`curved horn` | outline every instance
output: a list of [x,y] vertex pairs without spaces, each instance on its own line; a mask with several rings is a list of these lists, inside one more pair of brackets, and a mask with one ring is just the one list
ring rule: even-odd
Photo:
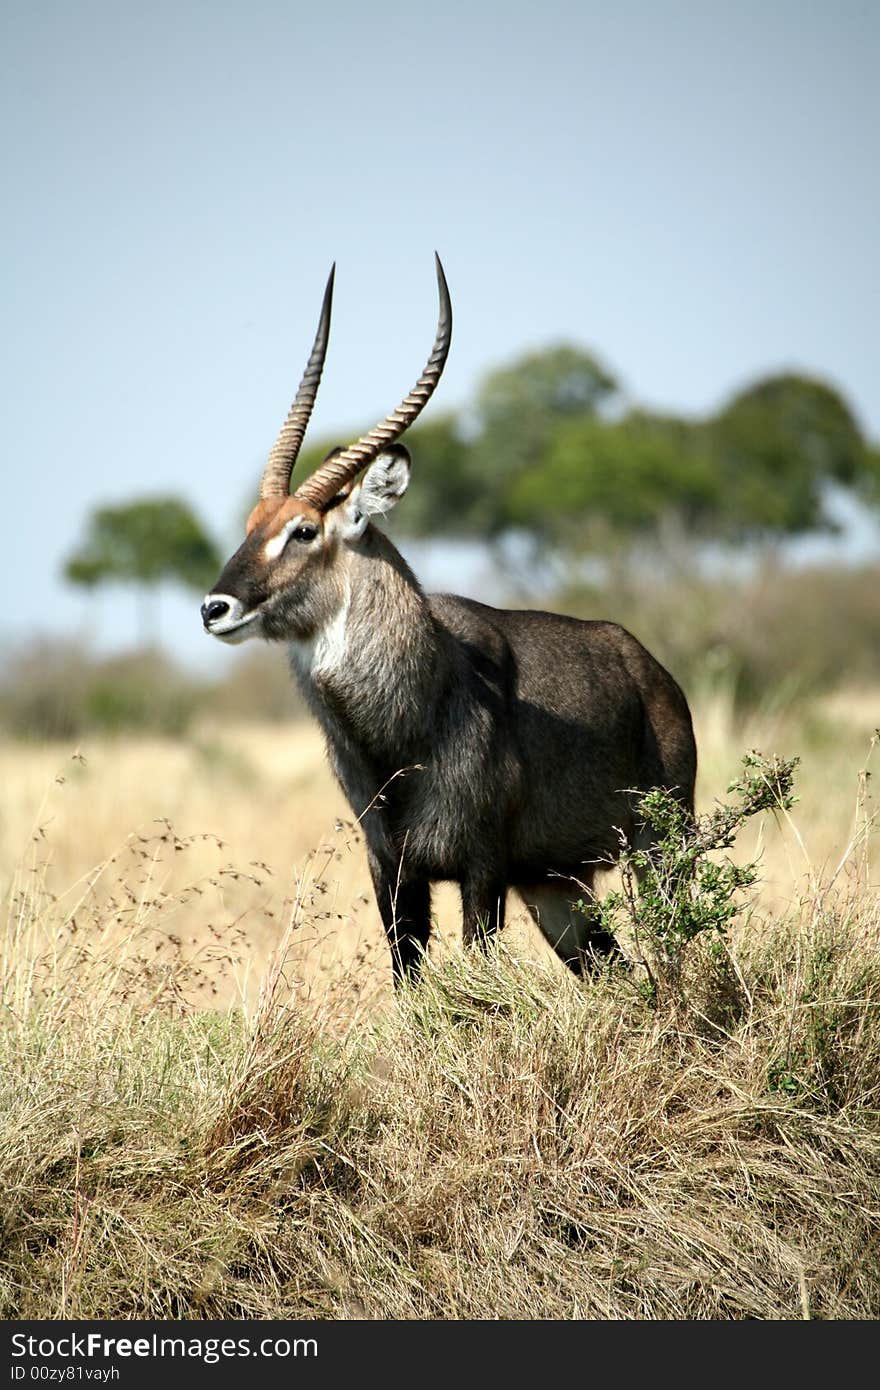
[[319,509],[326,506],[345,484],[351,481],[386,447],[400,436],[416,419],[434,391],[444,367],[451,341],[452,323],[451,301],[445,275],[439,257],[435,252],[440,308],[437,332],[430,357],[418,381],[396,409],[355,443],[342,450],[326,461],[296,490],[295,494]]
[[279,435],[267,459],[260,485],[260,499],[289,494],[291,476],[313,408],[322,373],[329,337],[335,267],[334,262],[326,285],[319,322],[312,350],[294,401]]

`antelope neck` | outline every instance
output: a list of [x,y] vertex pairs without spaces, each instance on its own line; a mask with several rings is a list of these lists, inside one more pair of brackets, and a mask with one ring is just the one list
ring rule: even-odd
[[396,740],[423,725],[427,692],[434,694],[438,654],[435,629],[425,596],[407,564],[383,534],[369,527],[358,545],[346,550],[346,569],[338,606],[312,638],[289,643],[291,664],[319,718],[330,712],[350,733],[372,744]]

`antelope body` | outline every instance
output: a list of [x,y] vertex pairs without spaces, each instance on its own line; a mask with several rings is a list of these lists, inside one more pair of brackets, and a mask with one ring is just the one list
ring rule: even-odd
[[677,683],[631,634],[613,623],[581,621],[552,613],[500,610],[454,595],[426,595],[402,556],[372,520],[398,502],[410,480],[410,456],[396,440],[421,410],[439,379],[451,339],[451,312],[445,278],[437,260],[441,313],[434,349],[422,377],[398,409],[354,445],[333,452],[291,497],[289,480],[315,397],[328,341],[333,274],[328,283],[318,333],[300,390],[264,471],[260,501],[248,520],[246,538],[201,606],[206,631],[228,642],[255,636],[288,644],[292,670],[323,730],[333,770],[364,829],[370,868],[397,980],[416,975],[430,935],[431,882],[450,879],[460,886],[465,941],[474,941],[503,926],[506,891],[514,886],[558,956],[579,973],[617,946],[574,901],[590,897],[596,872],[619,857],[621,831],[631,843],[644,835],[636,810],[637,795],[654,787],[669,789],[691,810],[697,757],[688,705]]

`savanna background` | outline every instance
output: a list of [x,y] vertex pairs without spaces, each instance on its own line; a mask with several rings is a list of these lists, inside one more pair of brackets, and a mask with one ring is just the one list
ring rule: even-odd
[[[880,1316],[880,982],[873,747],[880,718],[880,396],[877,391],[879,22],[874,6],[665,4],[506,6],[446,6],[441,22],[389,3],[314,16],[269,1],[246,8],[189,3],[137,15],[103,4],[7,8],[8,179],[17,213],[8,226],[7,585],[0,694],[2,946],[0,1311],[20,1317],[622,1318]],[[705,843],[686,932],[674,902],[641,917],[623,893],[619,909],[626,949],[643,964],[580,984],[566,975],[513,902],[505,938],[484,957],[461,952],[455,892],[437,891],[435,945],[423,985],[396,998],[359,834],[277,649],[211,645],[200,629],[198,604],[240,536],[264,457],[300,378],[330,259],[339,263],[333,337],[312,431],[296,476],[396,405],[422,366],[435,324],[431,250],[444,256],[456,317],[451,359],[435,399],[409,436],[414,482],[388,527],[428,587],[623,622],[670,668],[692,701],[699,749],[698,812],[734,804],[745,753],[795,760],[794,789]],[[753,884],[712,872],[754,864]]]

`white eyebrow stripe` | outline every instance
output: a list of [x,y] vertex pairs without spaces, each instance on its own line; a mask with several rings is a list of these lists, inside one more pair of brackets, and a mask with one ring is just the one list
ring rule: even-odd
[[308,519],[302,514],[286,522],[280,531],[266,543],[264,552],[267,559],[272,560],[277,559],[282,553],[293,530]]

